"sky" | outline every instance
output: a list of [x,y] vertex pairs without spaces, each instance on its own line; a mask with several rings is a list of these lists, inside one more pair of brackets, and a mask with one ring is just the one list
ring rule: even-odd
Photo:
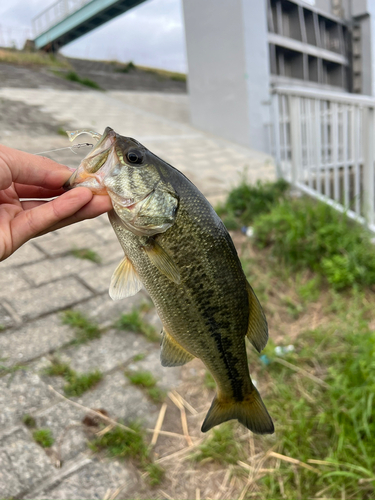
[[[124,62],[132,61],[136,64],[183,72],[187,71],[182,6],[182,0],[149,0],[132,9],[64,47],[61,51],[65,56],[91,59],[118,60]],[[13,43],[20,48],[26,38],[32,36],[31,27],[33,18],[54,2],[49,2],[45,0],[14,0],[10,2],[0,2],[0,45],[9,45]]]

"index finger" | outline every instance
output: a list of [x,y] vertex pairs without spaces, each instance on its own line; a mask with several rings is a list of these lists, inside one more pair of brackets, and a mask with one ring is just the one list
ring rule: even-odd
[[10,186],[13,181],[21,184],[41,186],[48,189],[56,189],[62,186],[72,173],[69,168],[45,157],[35,155],[0,145],[0,189],[5,189]]

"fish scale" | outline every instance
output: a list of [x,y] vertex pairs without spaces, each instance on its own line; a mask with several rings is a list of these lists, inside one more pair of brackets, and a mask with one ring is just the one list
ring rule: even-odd
[[[119,298],[136,293],[142,283],[152,299],[163,324],[161,351],[161,361],[164,366],[182,365],[194,357],[200,358],[217,383],[217,392],[202,427],[202,432],[227,420],[235,418],[255,433],[273,433],[272,421],[250,377],[245,344],[246,335],[259,351],[263,348],[267,340],[267,324],[261,307],[243,272],[235,247],[224,225],[204,196],[182,173],[153,154],[135,140],[120,136],[107,128],[101,142],[108,147],[108,140],[112,139],[114,150],[119,152],[114,165],[106,163],[97,170],[99,187],[112,196],[114,209],[109,214],[110,221],[126,256],[116,270],[112,279],[110,293],[112,297]],[[95,171],[95,166],[83,163],[72,177],[71,186],[84,185],[88,167]],[[137,164],[131,164],[131,157]]]

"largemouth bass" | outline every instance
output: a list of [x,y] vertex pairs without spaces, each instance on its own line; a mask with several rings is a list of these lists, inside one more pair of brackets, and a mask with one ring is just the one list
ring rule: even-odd
[[[64,187],[69,189],[78,185],[86,186],[96,193],[108,193],[112,200],[113,209],[109,214],[109,219],[126,256],[114,272],[110,286],[110,294],[113,299],[119,299],[136,294],[143,285],[151,297],[163,324],[161,347],[161,362],[163,366],[181,366],[197,356],[211,373],[217,385],[217,392],[201,428],[204,432],[225,421],[235,419],[255,433],[274,433],[274,426],[262,400],[250,377],[245,344],[245,336],[260,353],[268,341],[267,322],[258,300],[244,274],[234,245],[224,225],[204,196],[182,173],[156,156],[136,140],[119,135],[107,127],[103,135],[87,131],[100,140],[94,150],[85,158]],[[69,132],[72,140],[83,131]]]

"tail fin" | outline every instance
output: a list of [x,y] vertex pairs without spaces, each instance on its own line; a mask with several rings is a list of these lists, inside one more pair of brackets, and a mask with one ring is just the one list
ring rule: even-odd
[[252,392],[245,397],[243,401],[236,401],[234,400],[222,402],[215,396],[210,408],[202,425],[201,431],[206,432],[213,427],[231,419],[236,419],[251,431],[257,434],[272,434],[274,431],[274,426],[271,418],[256,388],[254,386]]

